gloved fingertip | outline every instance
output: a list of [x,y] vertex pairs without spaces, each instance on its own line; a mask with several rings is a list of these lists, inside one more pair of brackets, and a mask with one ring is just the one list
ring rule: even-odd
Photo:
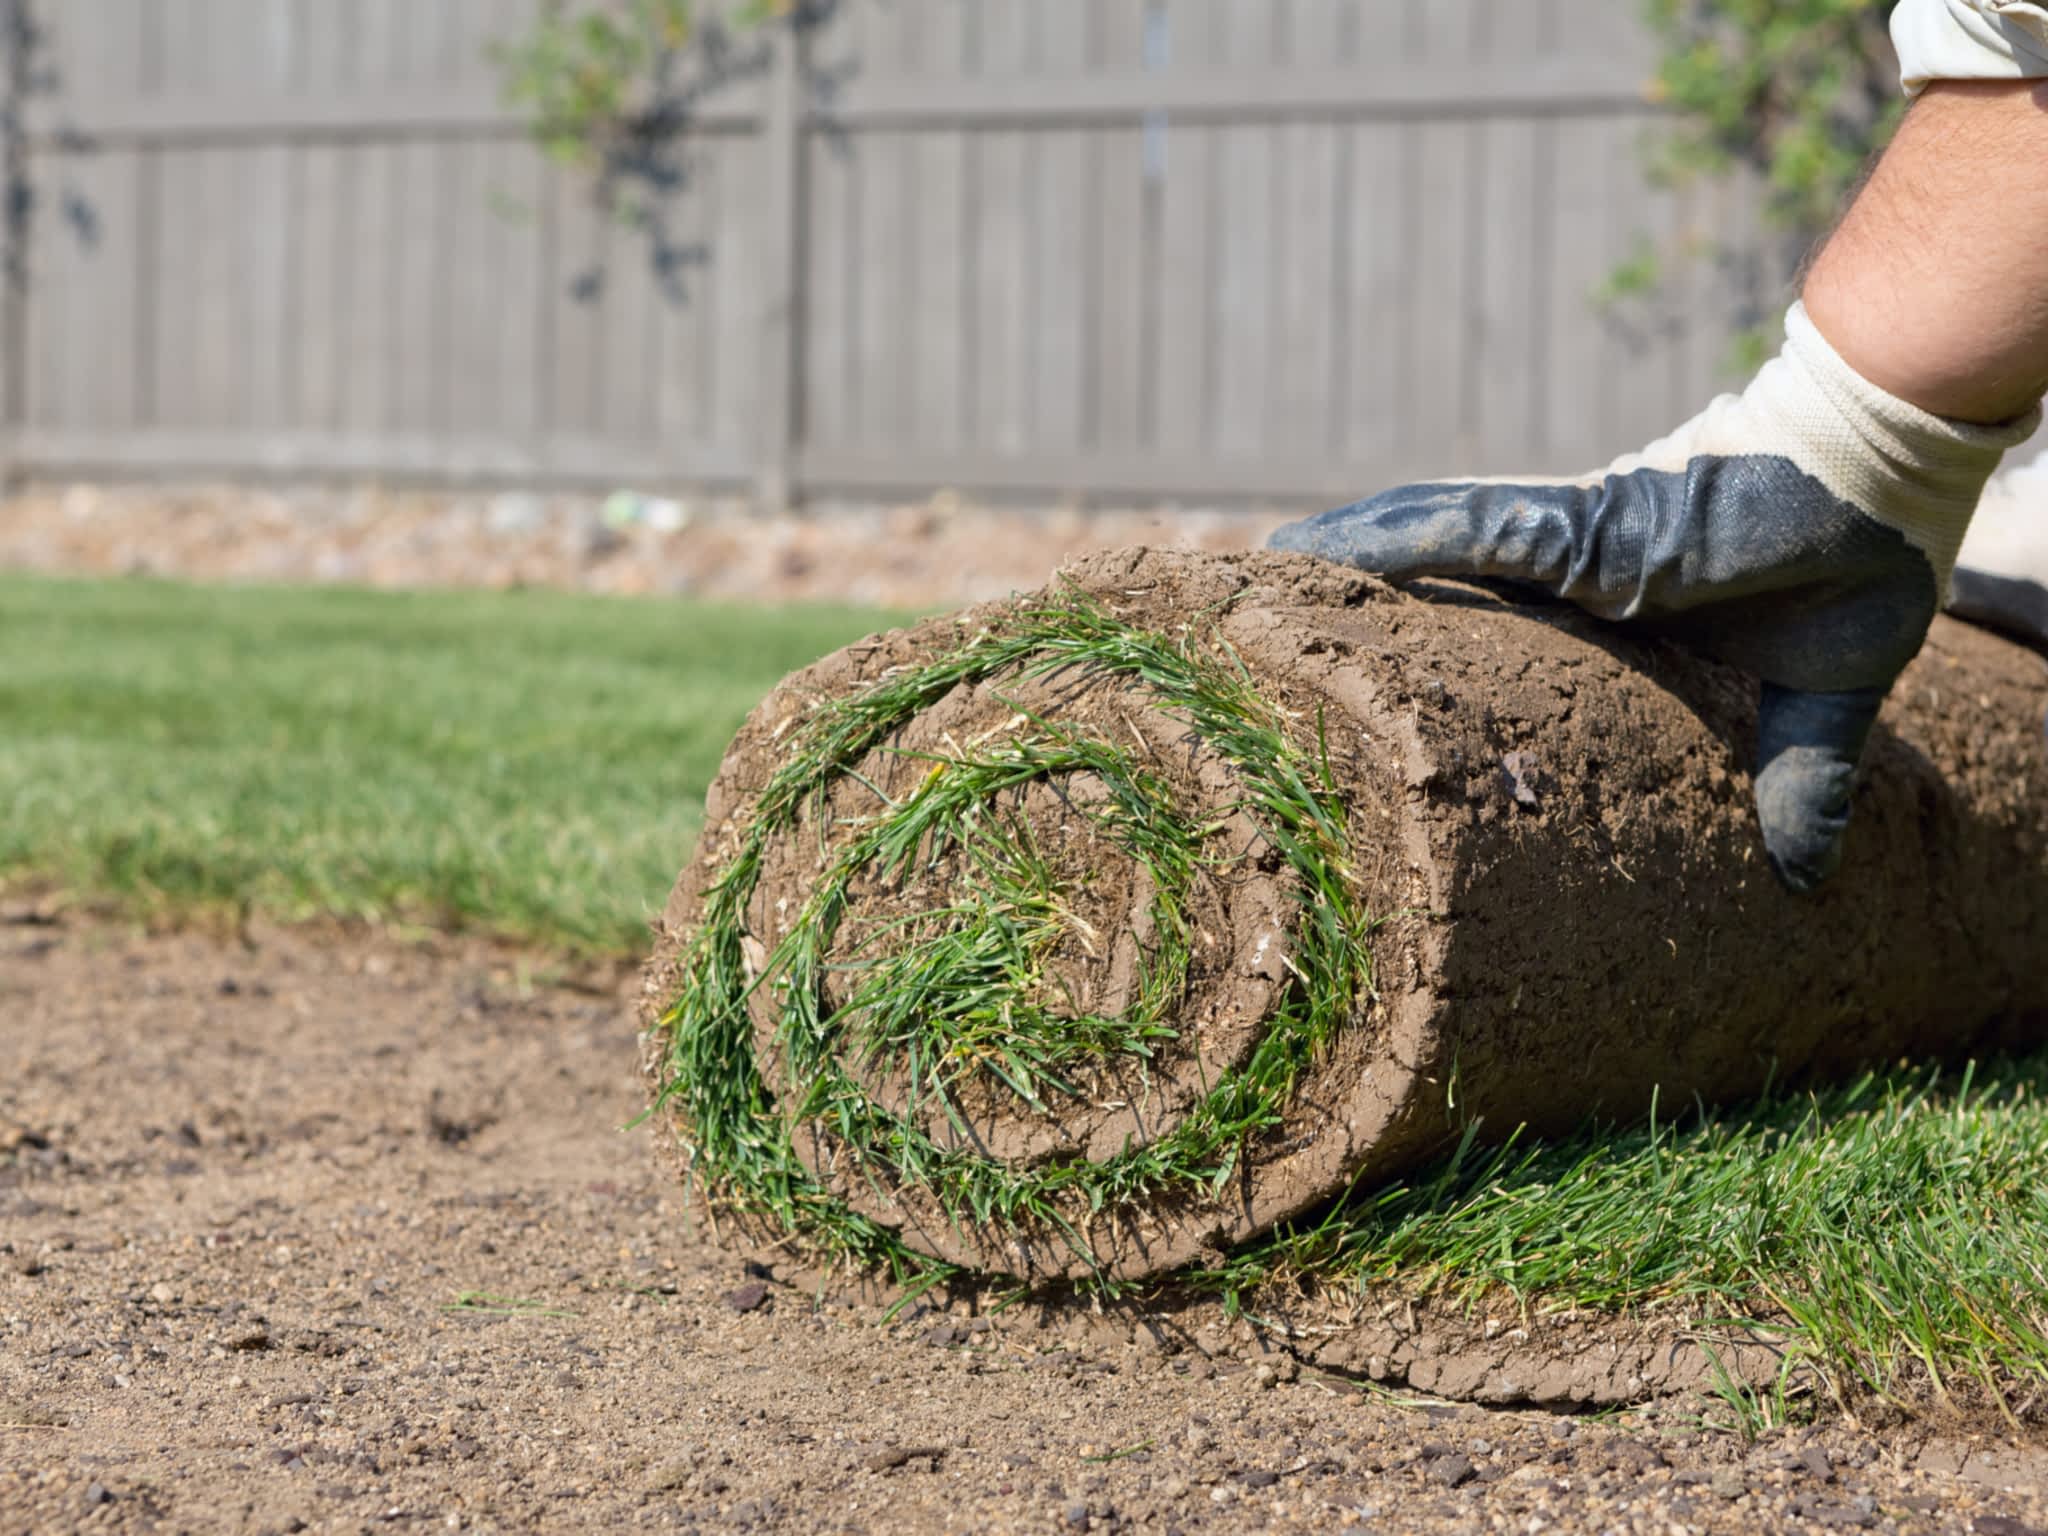
[[1767,855],[1778,880],[1797,895],[1812,892],[1827,881],[1840,866],[1864,745],[1884,699],[1884,689],[1865,689],[1834,693],[1805,692],[1764,684],[1760,701],[1758,769],[1755,780],[1755,801]]
[[1839,868],[1856,777],[1854,765],[1820,749],[1802,748],[1783,752],[1758,773],[1755,783],[1755,800],[1765,848],[1774,874],[1794,894],[1809,894],[1828,880]]
[[1309,554],[1323,558],[1349,562],[1352,552],[1342,537],[1343,531],[1355,525],[1367,505],[1363,501],[1313,515],[1282,526],[1269,535],[1266,548],[1277,551]]

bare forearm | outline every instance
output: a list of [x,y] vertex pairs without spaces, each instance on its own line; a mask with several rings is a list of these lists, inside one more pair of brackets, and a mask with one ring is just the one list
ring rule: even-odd
[[2048,81],[1936,82],[1913,104],[1893,144],[1813,265],[1804,290],[1805,307],[1817,328],[1860,375],[1900,398],[1953,420],[1993,424],[2019,417],[2048,393]]

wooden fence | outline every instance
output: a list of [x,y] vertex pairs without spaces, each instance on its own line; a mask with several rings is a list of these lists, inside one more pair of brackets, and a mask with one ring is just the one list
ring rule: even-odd
[[944,484],[991,495],[1328,499],[1420,473],[1582,466],[1653,436],[1724,383],[1728,333],[1759,287],[1747,264],[1697,260],[1655,299],[1596,305],[1601,281],[1645,245],[1754,247],[1753,199],[1722,189],[1654,191],[1643,173],[1649,51],[1629,0],[851,0],[801,42],[784,30],[701,105],[677,151],[684,180],[661,204],[669,264],[527,145],[485,48],[530,15],[530,0],[41,0],[42,50],[23,72],[26,179],[36,194],[25,285],[7,314],[9,462],[37,475],[295,475],[756,488],[764,495],[920,491]]

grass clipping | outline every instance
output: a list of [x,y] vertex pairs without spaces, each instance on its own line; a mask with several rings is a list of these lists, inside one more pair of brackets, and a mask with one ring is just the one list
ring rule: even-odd
[[[1220,643],[1191,628],[1172,638],[1122,622],[1086,596],[1067,592],[942,655],[818,703],[795,729],[702,900],[700,921],[675,972],[681,987],[658,1021],[658,1111],[678,1124],[693,1178],[726,1209],[765,1223],[818,1258],[883,1269],[903,1282],[943,1278],[957,1266],[916,1246],[821,1180],[797,1148],[797,1127],[823,1131],[871,1189],[916,1199],[956,1229],[1034,1234],[1092,1270],[1095,1256],[1083,1222],[1168,1201],[1192,1209],[1223,1196],[1253,1140],[1280,1124],[1300,1073],[1343,1025],[1371,984],[1367,918],[1353,886],[1345,807],[1317,742],[1301,740]],[[1186,1105],[1170,1128],[1099,1158],[1000,1159],[981,1150],[958,1105],[968,1092],[1001,1092],[1022,1116],[1057,1117],[1094,1069],[1112,1063],[1147,1077],[1158,1053],[1179,1037],[1196,936],[1188,913],[1193,884],[1236,856],[1220,846],[1215,808],[1182,806],[1142,741],[1118,742],[1018,709],[1000,736],[945,753],[919,752],[915,790],[889,798],[829,848],[801,909],[771,954],[750,953],[747,915],[771,840],[796,832],[801,815],[914,718],[960,687],[1042,681],[1057,674],[1127,682],[1230,767],[1267,851],[1283,863],[1296,906],[1287,984],[1251,1050]],[[1073,1006],[1047,964],[1076,922],[1073,891],[1039,850],[1014,797],[1029,784],[1073,785],[1085,778],[1095,793],[1067,798],[1102,842],[1143,873],[1149,936],[1128,1005],[1112,1016]],[[900,919],[880,954],[859,961],[833,1001],[834,951],[858,880],[901,885],[951,855],[958,872],[940,901]],[[899,1094],[878,1094],[859,1063],[886,1063]],[[765,986],[773,1043],[760,1047]],[[760,1059],[781,1063],[781,1081],[764,1081]]]

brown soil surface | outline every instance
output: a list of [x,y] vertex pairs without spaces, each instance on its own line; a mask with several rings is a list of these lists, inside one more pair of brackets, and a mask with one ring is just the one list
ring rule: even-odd
[[[188,934],[152,937],[82,921],[0,923],[0,1531],[684,1530],[909,1533],[1130,1531],[1657,1532],[2048,1530],[2048,1459],[2023,1446],[1845,1425],[1772,1434],[1754,1447],[1698,1429],[1696,1403],[1600,1420],[1383,1396],[1220,1335],[1196,1349],[1106,1320],[1019,1312],[983,1320],[914,1310],[890,1323],[858,1299],[800,1289],[695,1239],[643,1136],[616,1129],[638,1109],[631,979],[564,986],[513,954],[479,945],[261,929],[239,942]],[[1519,1340],[1474,1318],[1498,1364],[1512,1365]]]

